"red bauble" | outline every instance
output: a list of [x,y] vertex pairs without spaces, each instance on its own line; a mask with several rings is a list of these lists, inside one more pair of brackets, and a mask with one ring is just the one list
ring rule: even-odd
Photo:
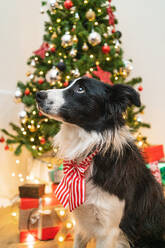
[[110,52],[110,45],[109,47],[106,43],[103,47],[102,45],[102,51],[105,55],[106,54]]
[[43,84],[44,80],[43,78],[40,78],[38,81],[39,84]]
[[112,30],[112,33],[115,33],[116,31],[114,27]]
[[7,144],[4,148],[5,150],[9,150],[9,146]]
[[69,84],[68,80],[67,82],[66,80],[63,84],[64,87],[67,87]]
[[3,136],[0,138],[0,142],[3,143],[5,140]]
[[139,91],[143,91],[143,87],[141,86],[139,86],[138,89]]
[[26,96],[30,94],[30,91],[27,87],[24,92],[24,93]]
[[64,5],[64,6],[66,9],[70,9],[73,5],[72,1],[70,0],[65,0]]
[[43,116],[43,115],[40,111],[39,114],[40,117]]
[[42,145],[45,144],[46,141],[44,137],[43,136],[40,140],[40,142]]
[[52,51],[50,52],[55,52],[56,50],[55,46],[54,48],[53,46],[50,50]]

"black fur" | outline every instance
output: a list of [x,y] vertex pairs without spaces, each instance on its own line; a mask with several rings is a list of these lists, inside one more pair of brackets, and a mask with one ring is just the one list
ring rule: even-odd
[[118,156],[118,154],[112,153],[110,149],[105,156],[97,155],[94,159],[94,170],[93,179],[94,183],[110,193],[118,196],[121,200],[125,199],[126,205],[124,215],[121,222],[120,227],[126,234],[132,245],[132,247],[141,248],[161,248],[165,247],[165,241],[162,240],[165,233],[165,202],[161,187],[146,167],[138,148],[133,144],[128,144],[130,145],[123,148],[123,155]]
[[[129,86],[123,85],[117,84],[119,85],[110,86],[99,81],[95,79],[90,79],[85,77],[80,79],[69,89],[64,93],[65,103],[60,110],[60,114],[64,120],[68,122],[73,123],[83,128],[88,131],[92,131],[92,130],[100,132],[110,128],[114,129],[118,126],[124,125],[124,120],[122,114],[126,109],[129,106],[133,104],[140,107],[140,100],[139,95],[134,89]],[[76,91],[79,87],[83,87],[86,93],[82,94],[77,94]]]

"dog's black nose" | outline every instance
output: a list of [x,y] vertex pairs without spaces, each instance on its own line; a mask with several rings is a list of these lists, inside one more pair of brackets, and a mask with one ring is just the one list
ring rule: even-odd
[[47,93],[43,91],[40,91],[36,93],[36,100],[39,102],[44,101],[42,100],[46,99],[47,95]]

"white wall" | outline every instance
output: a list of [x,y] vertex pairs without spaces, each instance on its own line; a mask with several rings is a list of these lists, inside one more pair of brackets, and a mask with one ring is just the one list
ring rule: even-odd
[[143,133],[149,137],[149,141],[153,144],[165,144],[165,98],[164,94],[165,90],[164,70],[165,62],[164,64],[165,56],[165,30],[164,25],[165,21],[165,17],[164,13],[165,9],[165,0],[160,0],[156,1],[152,0],[113,0],[117,7],[117,16],[119,19],[119,27],[123,34],[123,45],[125,52],[125,58],[132,58],[134,62],[134,70],[132,74],[134,76],[143,76],[143,84],[144,90],[141,95],[146,108],[143,118],[145,121],[151,123],[153,129],[145,129]]
[[[148,136],[150,141],[155,144],[165,143],[164,126],[165,128],[165,115],[164,110],[165,106],[164,93],[165,89],[164,74],[164,67],[165,51],[164,47],[165,41],[165,28],[164,30],[165,17],[164,13],[165,7],[165,0],[113,0],[114,4],[116,5],[118,10],[116,14],[119,20],[119,29],[123,34],[123,47],[125,51],[125,58],[132,58],[134,61],[134,71],[131,76],[142,76],[144,80],[142,98],[147,107],[143,119],[152,124],[152,129],[143,132]],[[27,71],[26,61],[33,51],[39,47],[42,41],[43,27],[43,21],[44,17],[40,14],[40,0],[13,0],[11,1],[2,1],[0,5],[0,59],[1,63],[0,70],[0,89],[15,90],[17,80],[22,79],[24,82],[26,78],[25,74]],[[3,145],[0,144],[1,174],[0,175],[1,189],[4,196],[13,194],[13,192],[17,187],[16,182],[12,188],[10,183],[11,178],[10,171],[15,169],[23,171],[24,165],[19,169],[15,163],[15,159],[10,152],[4,152]],[[17,121],[17,113],[20,106],[15,106],[12,101],[12,97],[1,94],[0,101],[0,127],[8,126],[8,121]],[[7,181],[6,187],[1,187]]]

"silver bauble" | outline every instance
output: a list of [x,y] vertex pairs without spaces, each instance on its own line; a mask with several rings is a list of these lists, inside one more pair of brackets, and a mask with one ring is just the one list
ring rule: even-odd
[[127,70],[127,73],[130,73],[133,69],[132,63],[128,60],[124,60],[125,69]]
[[26,111],[24,110],[20,111],[18,114],[20,119],[24,119],[27,115]]
[[69,32],[66,32],[61,38],[61,45],[65,48],[69,46],[73,46],[71,45],[73,44],[72,37]]
[[77,20],[81,19],[80,18],[78,13],[75,13],[75,19]]
[[33,60],[32,58],[31,63],[30,65],[34,67],[36,66],[36,63],[34,59]]
[[119,52],[120,50],[120,44],[118,40],[115,41],[115,46],[116,52]]
[[17,98],[21,98],[22,97],[22,93],[20,89],[21,88],[17,88],[14,95],[16,99]]
[[89,34],[88,38],[88,42],[93,46],[94,46],[98,45],[101,41],[101,35],[97,32],[95,32],[94,30]]
[[71,72],[74,77],[78,78],[80,76],[80,72],[79,72],[78,68],[75,69],[71,71]]
[[54,66],[53,65],[52,69],[47,72],[46,76],[46,80],[51,83],[52,82],[60,81],[61,79],[61,73],[59,69]]
[[54,9],[59,7],[59,4],[57,0],[49,0],[49,2],[51,9]]
[[69,53],[71,57],[75,57],[77,54],[77,49],[73,48],[72,48]]
[[40,13],[42,14],[46,13],[45,12],[43,8],[40,8]]

